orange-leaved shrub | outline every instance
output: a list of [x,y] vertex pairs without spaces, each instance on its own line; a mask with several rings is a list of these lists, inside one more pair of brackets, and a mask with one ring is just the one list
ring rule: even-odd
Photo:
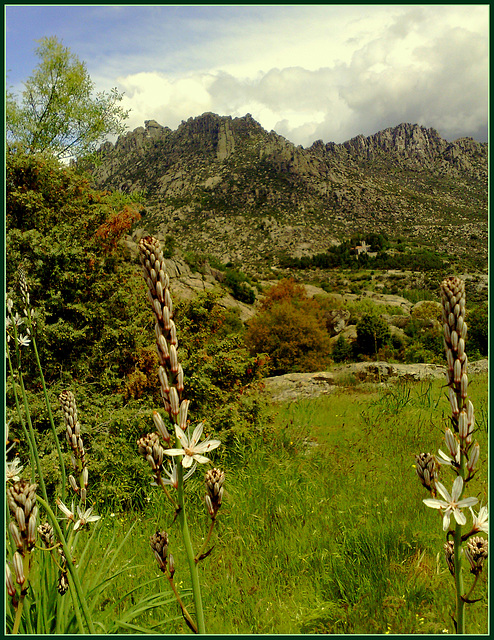
[[112,214],[96,231],[95,238],[99,240],[101,244],[106,250],[110,252],[115,250],[118,242],[126,232],[127,234],[134,223],[142,218],[139,210],[139,206],[134,204],[128,204],[120,211]]
[[329,363],[330,344],[322,310],[318,302],[308,297],[305,288],[291,279],[284,279],[268,290],[258,312],[249,323],[245,338],[251,354],[262,353],[268,354],[270,358],[270,371],[274,376],[290,372],[309,372],[326,368]]

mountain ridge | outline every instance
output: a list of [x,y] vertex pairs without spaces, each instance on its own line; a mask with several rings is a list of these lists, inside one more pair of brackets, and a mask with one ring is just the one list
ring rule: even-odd
[[408,123],[385,129],[370,136],[359,135],[343,143],[316,141],[309,147],[296,146],[274,131],[267,132],[249,113],[239,118],[206,113],[182,122],[175,131],[152,120],[100,148],[92,177],[99,188],[129,191],[139,190],[147,193],[145,226],[164,235],[173,234],[184,249],[207,252],[224,261],[252,263],[262,258],[274,266],[281,255],[308,255],[323,251],[346,235],[376,231],[397,234],[437,248],[442,242],[450,245],[450,251],[459,258],[473,241],[473,250],[487,260],[487,145],[465,137],[448,143],[434,129]]

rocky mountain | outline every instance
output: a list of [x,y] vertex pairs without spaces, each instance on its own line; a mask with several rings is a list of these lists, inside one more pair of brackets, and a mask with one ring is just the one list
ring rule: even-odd
[[224,262],[240,263],[244,266],[276,265],[281,255],[298,257],[322,252],[355,232],[386,232],[392,240],[398,237],[442,251],[446,255],[475,258],[480,267],[487,265],[487,190],[488,146],[465,137],[452,142],[442,139],[435,130],[412,124],[401,124],[367,137],[360,135],[342,144],[317,142],[308,148],[295,145],[273,131],[267,132],[248,114],[240,119],[206,113],[185,121],[174,131],[152,120],[100,148],[92,177],[99,188],[145,192],[147,213],[141,223],[147,230],[173,237],[182,250],[209,254]]

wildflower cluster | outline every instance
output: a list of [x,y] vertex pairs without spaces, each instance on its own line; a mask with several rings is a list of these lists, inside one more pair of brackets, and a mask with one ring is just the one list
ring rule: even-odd
[[[486,539],[474,535],[479,532],[488,533],[488,512],[486,507],[482,507],[477,516],[471,508],[479,502],[476,496],[463,497],[465,486],[477,473],[481,445],[473,439],[475,423],[474,406],[468,396],[468,359],[465,347],[467,335],[465,285],[458,277],[450,277],[441,283],[443,334],[447,365],[446,378],[451,413],[450,424],[445,431],[445,451],[439,449],[437,457],[429,453],[422,453],[416,456],[416,470],[422,485],[430,492],[431,497],[422,501],[429,507],[439,510],[442,517],[443,530],[448,533],[444,548],[447,565],[455,580],[457,595],[457,615],[455,623],[459,632],[464,632],[463,606],[465,602],[473,602],[469,599],[488,554],[488,544]],[[468,594],[465,594],[461,575],[462,543],[467,542],[464,552],[475,580]],[[450,492],[438,479],[438,471],[443,466],[449,467],[456,476]],[[464,511],[467,507],[471,511],[472,527],[464,534],[461,528],[468,522]],[[450,529],[452,516],[455,522],[455,529]]]

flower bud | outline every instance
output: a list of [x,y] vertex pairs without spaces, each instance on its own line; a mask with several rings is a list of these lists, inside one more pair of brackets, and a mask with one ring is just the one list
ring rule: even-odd
[[190,402],[189,400],[183,400],[180,406],[180,408],[178,422],[179,425],[182,430],[185,430],[187,421],[187,417],[188,409]]
[[23,585],[25,581],[24,569],[23,564],[23,557],[17,552],[15,552],[13,558],[13,564],[17,582],[18,584]]
[[470,399],[468,400],[466,408],[467,412],[468,423],[473,427],[474,421],[474,406]]
[[168,536],[166,532],[162,531],[160,532],[158,531],[150,537],[150,545],[158,562],[160,568],[163,572],[166,570],[166,566],[168,550]]
[[178,341],[177,337],[176,326],[172,319],[171,321],[170,319],[170,343],[173,344],[177,349],[178,345]]
[[447,343],[450,343],[451,341],[451,334],[449,325],[445,322],[443,325],[443,331],[444,337]]
[[170,318],[173,314],[173,304],[169,289],[167,288],[164,293],[165,302],[165,306],[168,307],[170,314]]
[[170,327],[171,317],[169,308],[166,306],[163,307],[162,315],[162,319],[163,325],[166,331],[170,331]]
[[434,457],[428,453],[422,453],[415,456],[416,465],[415,466],[417,474],[423,486],[431,492],[435,491],[435,486],[434,482],[436,475],[436,463]]
[[167,342],[163,335],[160,335],[157,341],[157,343],[159,350],[165,359],[169,359],[169,351]]
[[456,359],[454,363],[454,367],[453,371],[454,373],[454,382],[459,385],[461,378],[461,363],[459,359]]
[[470,452],[470,457],[467,464],[467,468],[470,476],[474,473],[476,469],[475,469],[479,459],[480,451],[480,446],[477,441],[473,446]]
[[448,540],[444,545],[445,556],[450,573],[454,577],[455,573],[454,556],[454,542]]
[[73,491],[77,494],[79,493],[79,487],[75,478],[73,475],[69,475],[69,483]]
[[456,460],[456,456],[458,449],[459,445],[454,435],[451,430],[452,429],[447,428],[445,432],[445,441],[449,452],[452,458]]
[[215,515],[215,512],[211,499],[209,495],[205,495],[205,500],[209,515],[212,517],[216,516]]
[[179,399],[177,391],[175,387],[171,387],[170,389],[169,396],[169,400],[171,407],[171,412],[173,416],[177,416],[179,413],[180,408]]
[[458,336],[457,332],[453,330],[451,333],[451,343],[454,350],[457,351],[458,347]]
[[474,536],[468,540],[465,550],[465,554],[470,564],[471,568],[470,570],[472,574],[477,575],[482,571],[484,562],[488,555],[488,540],[478,536]]
[[170,576],[172,579],[175,572],[175,569],[174,558],[172,554],[170,552],[168,559],[169,568],[170,574]]
[[161,415],[157,411],[153,411],[153,419],[155,426],[163,440],[168,444],[169,444],[171,437],[163,420]]
[[169,286],[169,277],[167,273],[162,269],[161,269],[159,273],[159,278],[162,285],[164,292]]
[[167,394],[169,393],[170,387],[167,376],[166,371],[163,366],[160,366],[158,372],[161,387],[163,391]]
[[176,386],[178,393],[182,393],[184,389],[184,372],[181,364],[179,364],[178,367]]
[[24,511],[21,507],[17,507],[15,513],[15,517],[18,525],[21,532],[24,532],[26,528],[25,516]]
[[23,548],[23,541],[16,525],[14,522],[10,522],[9,525],[9,530],[15,545],[17,549],[22,550]]
[[178,358],[176,349],[174,345],[170,345],[170,369],[172,373],[177,373],[178,371]]
[[159,279],[156,283],[156,294],[158,299],[160,303],[164,304],[164,295],[162,283]]
[[454,390],[450,386],[449,391],[449,399],[452,410],[452,413],[455,418],[458,415],[459,411],[457,396]]
[[465,352],[465,340],[462,338],[461,337],[458,341],[458,345],[457,349],[458,357],[461,361]]
[[87,488],[88,484],[88,468],[85,466],[82,471],[82,481],[85,488]]
[[153,299],[153,309],[158,319],[161,320],[163,316],[162,315],[162,307],[158,299],[154,298]]
[[469,431],[468,426],[468,421],[467,414],[465,410],[462,410],[459,415],[458,420],[458,426],[459,434],[460,438],[465,439],[468,435]]
[[462,373],[460,385],[461,385],[461,397],[462,399],[466,399],[468,394],[468,378],[466,373]]
[[28,522],[27,533],[27,543],[29,550],[35,544],[36,540],[36,524],[38,509],[37,507],[34,507],[33,511],[32,511]]
[[11,597],[15,596],[16,592],[15,583],[14,585],[12,574],[10,568],[8,564],[6,564],[6,582],[7,592],[10,597]]

